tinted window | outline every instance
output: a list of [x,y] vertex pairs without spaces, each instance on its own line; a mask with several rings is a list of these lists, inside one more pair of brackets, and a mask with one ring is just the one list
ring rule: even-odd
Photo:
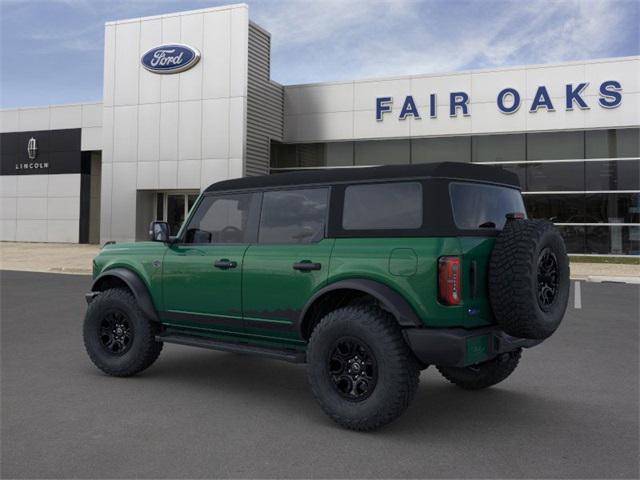
[[584,178],[584,162],[563,162],[561,163],[548,163],[528,164],[526,169],[527,181],[527,189],[530,191],[571,191],[576,190],[583,191],[585,183]]
[[532,160],[573,159],[580,159],[584,158],[584,132],[546,132],[544,133],[533,133],[527,135],[527,159]]
[[441,138],[412,139],[411,144],[411,163],[427,163],[447,161],[466,162],[471,162],[471,137],[445,137]]
[[538,194],[524,195],[525,202],[527,213],[530,218],[542,219],[546,219],[553,222],[568,223],[581,223],[591,221],[585,214],[585,197],[583,193],[577,194]]
[[526,165],[522,164],[506,164],[501,165],[496,165],[496,168],[500,168],[507,171],[515,174],[518,176],[519,184],[523,191],[528,190],[526,180],[527,169]]
[[349,186],[345,190],[343,217],[343,229],[348,230],[412,229],[422,227],[422,187],[420,183],[414,182],[403,182],[401,183],[391,183]]
[[600,222],[609,223],[640,223],[640,193],[610,193],[606,194],[586,194],[586,214],[587,222],[592,223]]
[[597,130],[585,132],[586,158],[605,158],[628,157],[636,157],[640,155],[640,129],[611,129],[609,130]]
[[299,244],[316,242],[323,239],[328,202],[328,188],[317,188],[316,189],[288,190],[269,192],[264,192],[260,222],[259,239],[260,243],[278,243]]
[[526,156],[526,145],[525,134],[513,134],[509,135],[483,135],[473,137],[473,142],[472,149],[474,162],[488,162],[511,161],[525,160]]
[[355,165],[376,165],[399,164],[410,164],[410,140],[375,140],[373,141],[360,141],[355,143]]
[[185,243],[203,244],[214,243],[249,243],[255,240],[255,221],[252,217],[256,215],[256,194],[238,194],[225,196],[207,196],[202,199],[187,228],[185,238]]
[[640,185],[640,161],[634,160],[625,160],[621,161],[604,161],[586,162],[586,190],[637,190]]
[[524,213],[525,209],[521,195],[519,191],[511,188],[469,183],[460,183],[454,182],[449,185],[453,210],[454,220],[459,229],[503,228],[507,213],[520,212]]

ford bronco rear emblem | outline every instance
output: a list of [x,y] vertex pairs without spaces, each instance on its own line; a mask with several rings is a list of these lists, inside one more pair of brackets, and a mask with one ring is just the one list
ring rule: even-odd
[[141,62],[144,68],[154,73],[165,74],[182,72],[192,67],[197,64],[200,58],[200,52],[196,49],[187,45],[179,44],[169,44],[155,47],[147,51],[141,58]]

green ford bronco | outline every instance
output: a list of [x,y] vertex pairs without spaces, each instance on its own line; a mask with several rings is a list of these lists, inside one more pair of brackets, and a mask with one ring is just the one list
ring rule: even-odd
[[482,389],[502,381],[516,369],[523,348],[533,347],[556,331],[565,312],[569,293],[569,265],[563,240],[551,222],[527,219],[517,176],[498,168],[457,163],[336,169],[227,180],[211,185],[202,193],[179,231],[173,236],[165,222],[152,222],[149,243],[107,243],[94,261],[94,276],[83,331],[86,350],[97,367],[111,376],[130,376],[148,368],[158,357],[165,342],[306,363],[311,390],[324,411],[340,425],[354,430],[371,430],[393,421],[406,409],[417,389],[420,370],[433,364],[446,379],[465,389]]

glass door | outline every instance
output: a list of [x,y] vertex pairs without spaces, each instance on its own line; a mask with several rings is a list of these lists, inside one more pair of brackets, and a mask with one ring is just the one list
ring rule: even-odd
[[164,221],[168,222],[170,229],[170,235],[176,235],[188,214],[188,213],[193,206],[199,194],[198,192],[158,192],[156,196],[156,220]]

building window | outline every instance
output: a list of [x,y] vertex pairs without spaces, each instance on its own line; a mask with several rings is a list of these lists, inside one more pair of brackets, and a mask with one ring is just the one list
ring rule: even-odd
[[354,142],[335,142],[333,143],[327,143],[325,151],[325,164],[330,167],[333,166],[354,166]]
[[296,149],[297,145],[293,144],[285,144],[274,142],[271,143],[270,160],[271,168],[295,168],[299,167],[296,156]]
[[584,132],[580,131],[573,131],[571,132],[557,132],[535,133],[527,134],[527,160],[542,160],[565,159],[584,159]]
[[523,195],[527,212],[529,218],[544,219],[558,223],[582,223],[590,221],[585,216],[585,201],[584,194],[581,193],[577,194],[539,194]]
[[640,193],[597,193],[593,194],[587,194],[585,198],[585,205],[586,217],[590,219],[589,222],[602,223],[640,223]]
[[421,227],[423,222],[422,203],[422,185],[417,182],[403,182],[401,183],[388,183],[348,186],[345,190],[342,227],[346,230],[378,230],[415,229]]
[[492,135],[474,136],[472,139],[472,151],[473,155],[472,162],[491,162],[514,161],[524,161],[526,158],[526,138],[525,134],[510,134],[506,135]]
[[593,130],[585,132],[585,158],[613,158],[636,157],[640,156],[640,129],[628,129]]
[[410,140],[405,140],[364,141],[355,142],[355,165],[361,166],[374,165],[405,164],[410,164]]
[[504,164],[502,165],[497,165],[497,167],[517,175],[519,180],[520,187],[523,191],[527,191],[526,175],[527,171],[526,169],[526,165],[522,164]]
[[636,190],[640,189],[640,160],[623,160],[619,161],[585,162],[585,174],[586,190],[590,191],[607,190]]
[[306,168],[321,167],[344,166],[352,166],[354,161],[354,146],[353,142],[338,142],[322,143],[300,144],[283,144],[272,141],[271,152],[271,168],[279,169],[282,168]]
[[471,162],[471,137],[445,137],[443,138],[411,139],[411,162],[415,164],[422,163],[430,163],[446,161],[459,162]]
[[170,232],[172,235],[176,235],[194,204],[197,199],[199,194],[195,192],[156,192],[156,220],[169,222]]
[[584,175],[585,162],[579,160],[578,162],[556,163],[530,163],[526,165],[526,187],[527,191],[584,191],[585,184]]

